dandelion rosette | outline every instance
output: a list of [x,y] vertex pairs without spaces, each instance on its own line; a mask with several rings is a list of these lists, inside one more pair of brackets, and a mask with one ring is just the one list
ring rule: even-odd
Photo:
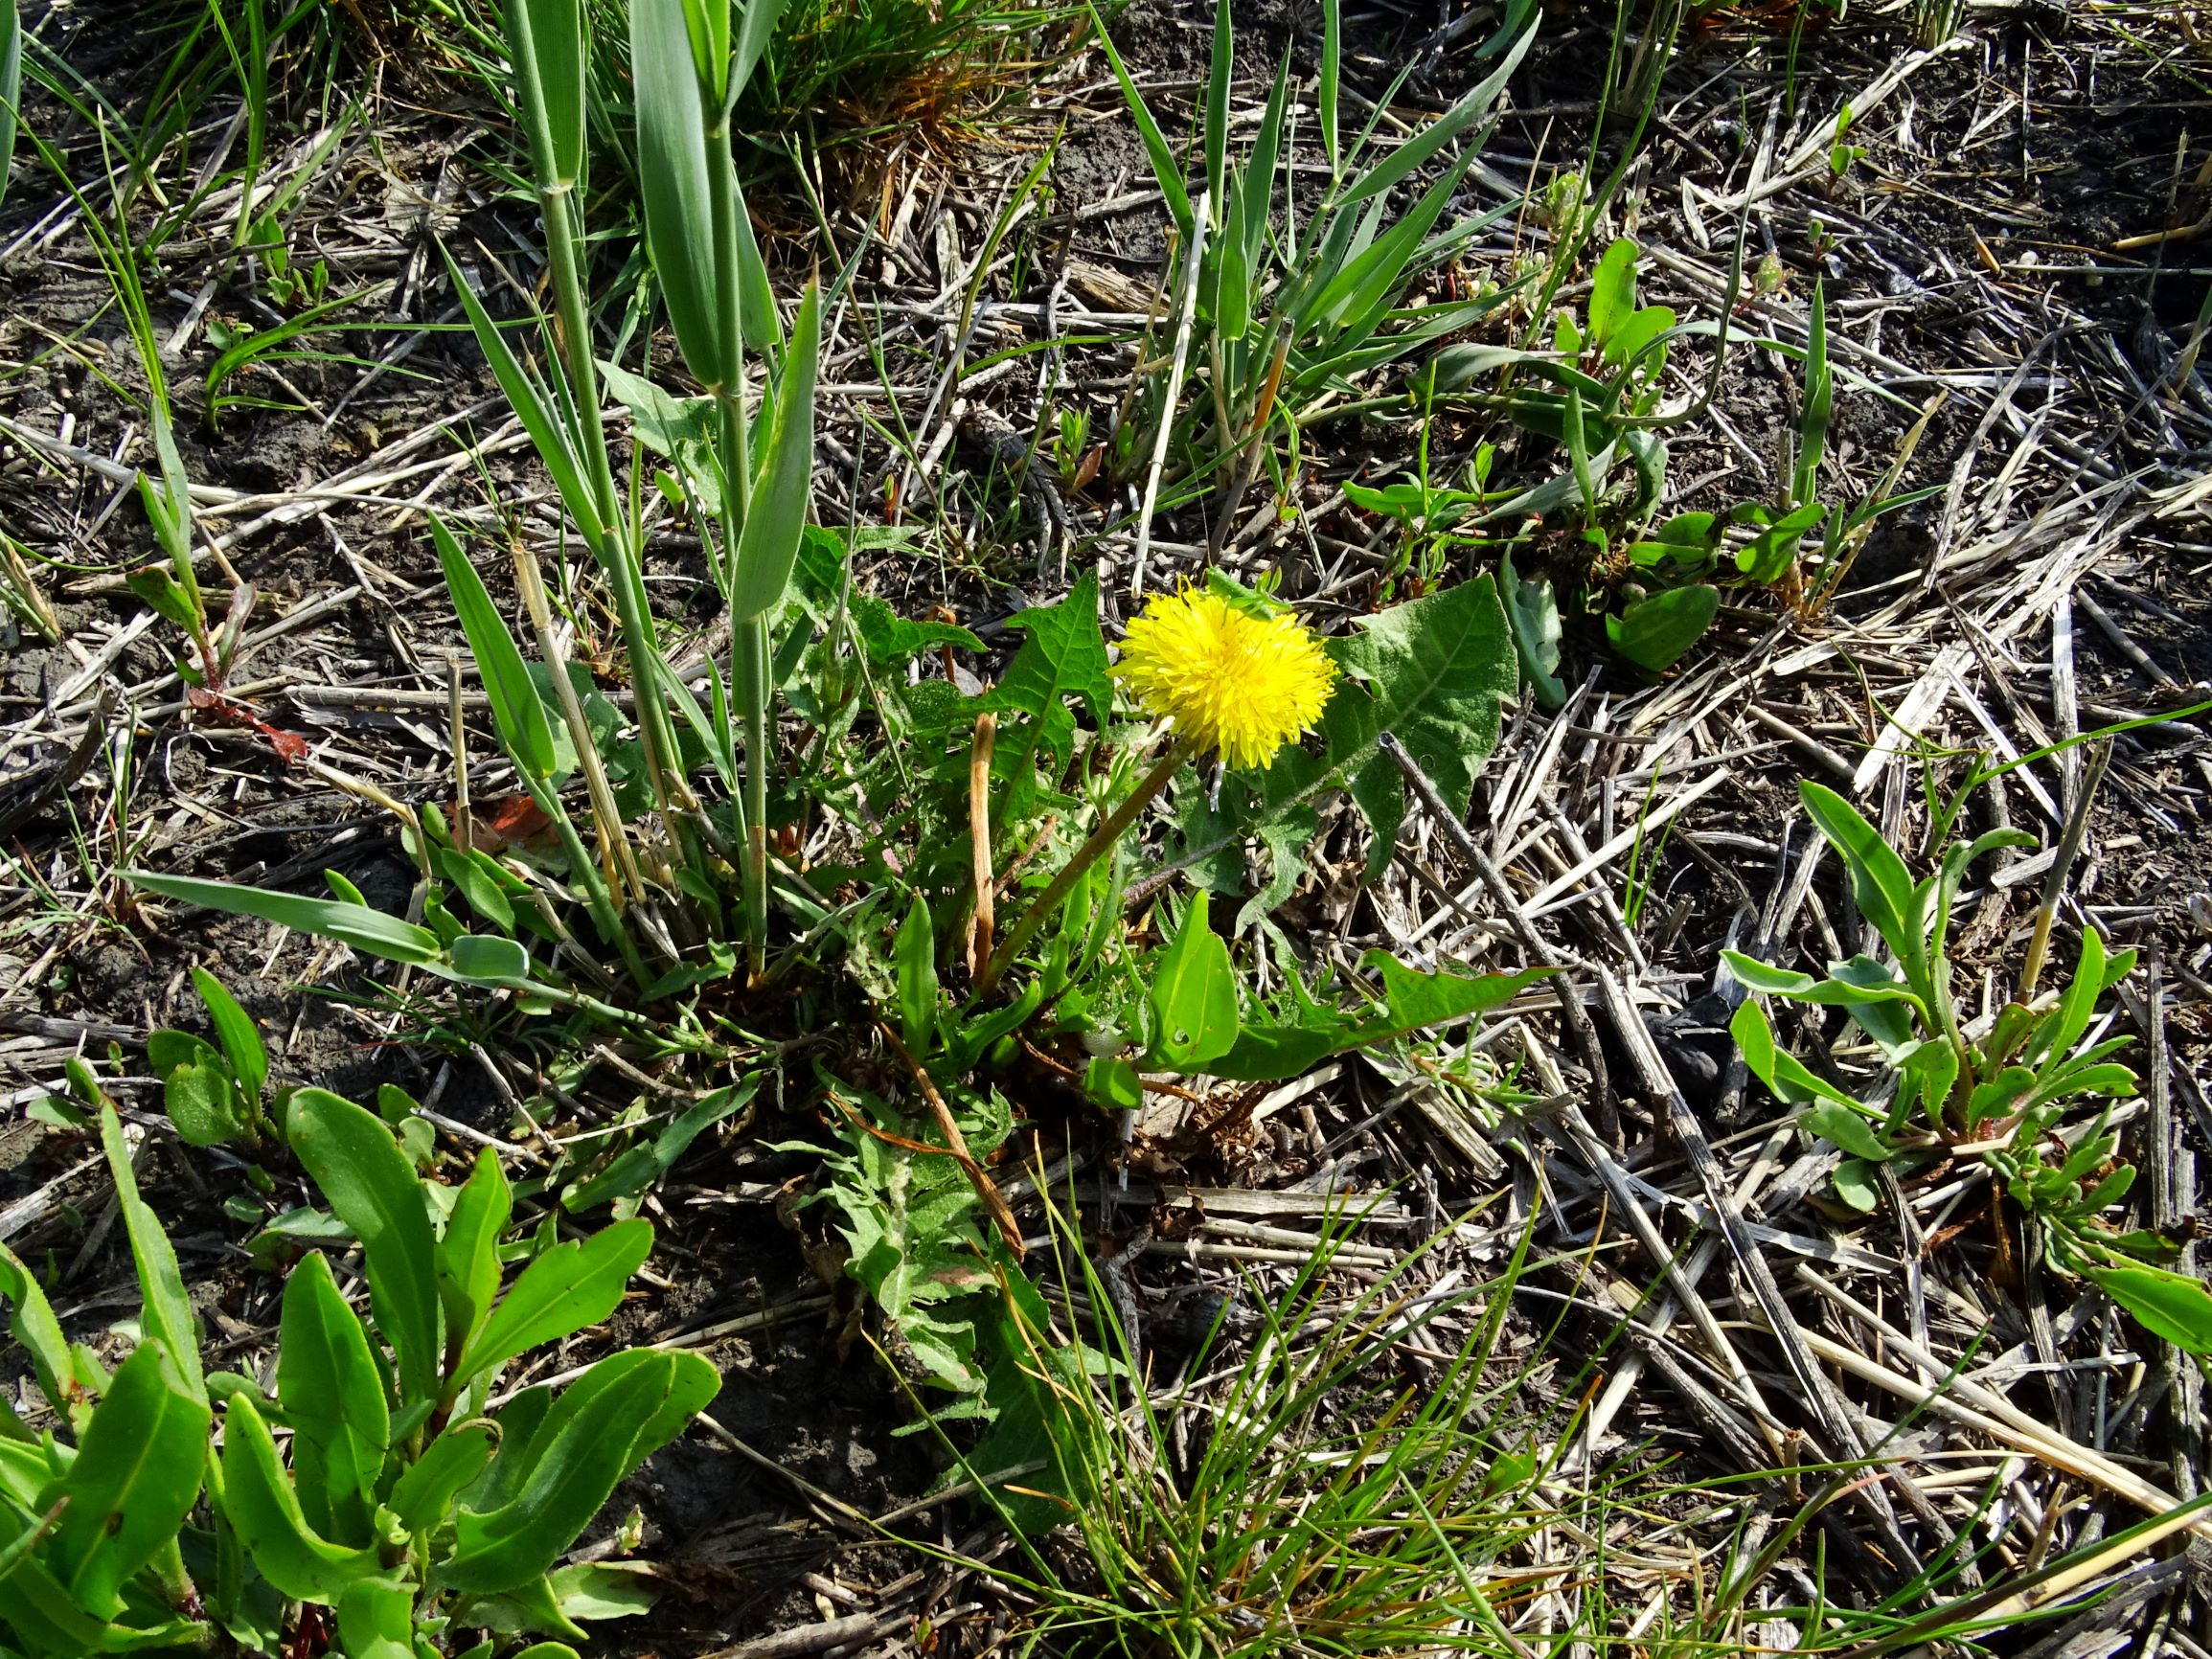
[[1185,585],[1174,595],[1156,595],[1129,625],[1116,672],[1152,715],[1172,719],[1180,736],[1202,750],[1218,750],[1232,768],[1268,767],[1282,747],[1314,725],[1332,694],[1337,670],[1317,638],[1288,614],[1261,616],[1237,607],[1219,595]]

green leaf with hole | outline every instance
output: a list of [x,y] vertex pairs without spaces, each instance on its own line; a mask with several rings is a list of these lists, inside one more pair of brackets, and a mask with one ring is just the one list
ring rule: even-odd
[[1193,894],[1176,935],[1155,962],[1149,1000],[1154,1031],[1145,1065],[1179,1072],[1197,1072],[1236,1046],[1239,1022],[1236,979],[1225,944],[1210,927],[1208,896],[1202,889]]
[[83,1433],[72,1464],[41,1507],[60,1497],[68,1503],[52,1535],[47,1563],[85,1611],[112,1619],[125,1609],[120,1587],[162,1548],[171,1543],[199,1497],[212,1417],[207,1402],[184,1390],[157,1341],[148,1340],[120,1367]]

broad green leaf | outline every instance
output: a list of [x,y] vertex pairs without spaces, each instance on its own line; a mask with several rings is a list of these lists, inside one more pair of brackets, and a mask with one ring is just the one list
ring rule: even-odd
[[1153,965],[1149,999],[1154,1031],[1145,1064],[1179,1072],[1197,1072],[1235,1047],[1239,1025],[1236,978],[1225,944],[1210,926],[1208,895],[1201,889],[1192,895],[1178,931]]
[[939,981],[935,964],[935,933],[927,902],[918,892],[895,938],[894,954],[897,971],[898,995],[903,1040],[916,1057],[926,1056],[934,1041],[938,1017]]
[[556,746],[545,709],[520,651],[475,568],[437,513],[430,513],[429,524],[444,575],[486,692],[498,734],[510,759],[535,780],[544,784],[556,774]]
[[1802,1121],[1806,1128],[1856,1157],[1877,1164],[1886,1160],[1893,1152],[1866,1118],[1853,1108],[1823,1101],[1809,1108]]
[[411,1531],[430,1531],[442,1526],[456,1496],[482,1474],[497,1443],[498,1430],[489,1420],[477,1420],[448,1427],[425,1447],[422,1455],[399,1477],[392,1489],[390,1506],[403,1527]]
[[1602,351],[1635,310],[1637,244],[1631,239],[1622,238],[1610,243],[1595,267],[1586,310],[1589,345]]
[[513,903],[504,889],[480,861],[488,856],[480,852],[467,852],[451,847],[435,847],[430,850],[434,868],[458,891],[477,916],[506,933],[512,933],[515,923]]
[[692,375],[710,391],[727,385],[734,376],[732,343],[723,341],[715,287],[716,261],[709,166],[732,167],[729,156],[710,157],[705,139],[707,120],[682,0],[630,0],[631,59],[637,120],[637,170],[646,216],[647,241],[673,328]]
[[1213,1076],[1224,1079],[1249,1081],[1280,1081],[1303,1076],[1342,1047],[1350,1033],[1337,1030],[1289,1026],[1279,1027],[1244,1025],[1230,1051],[1208,1066]]
[[199,1497],[212,1417],[204,1398],[196,1398],[182,1388],[158,1341],[149,1338],[121,1366],[81,1436],[75,1460],[53,1492],[68,1502],[52,1536],[48,1563],[81,1606],[100,1617],[114,1618],[124,1610],[119,1587],[174,1538]]
[[2212,1291],[2201,1281],[2148,1266],[2083,1266],[2083,1272],[2150,1332],[2198,1356],[2212,1355]]
[[[473,1593],[512,1591],[544,1574],[588,1525],[632,1463],[629,1451],[646,1426],[657,1417],[676,1387],[678,1356],[634,1351],[601,1361],[593,1370],[619,1366],[608,1383],[587,1390],[591,1373],[572,1385],[532,1438],[529,1473],[511,1502],[486,1514],[464,1506],[456,1511],[454,1551],[436,1570],[436,1581]],[[559,1408],[582,1390],[583,1404],[564,1413]]]
[[1112,1111],[1134,1111],[1142,1106],[1142,1085],[1140,1074],[1128,1059],[1113,1056],[1101,1056],[1090,1058],[1085,1069],[1083,1084],[1085,1095],[1100,1106]]
[[650,1221],[636,1219],[615,1223],[582,1242],[563,1241],[534,1261],[508,1290],[453,1372],[456,1382],[470,1378],[530,1349],[559,1340],[606,1319],[619,1304],[627,1283],[650,1253],[653,1230]]
[[1500,707],[1517,686],[1517,659],[1495,587],[1486,575],[1365,619],[1356,636],[1329,640],[1328,650],[1345,673],[1322,716],[1327,761],[1317,768],[1302,751],[1285,751],[1260,787],[1269,802],[1308,793],[1313,784],[1349,773],[1349,791],[1374,830],[1367,873],[1372,879],[1391,858],[1404,808],[1404,780],[1391,760],[1375,749],[1377,734],[1390,730],[1403,745],[1455,814],[1466,813],[1476,774],[1497,742]]
[[1385,1040],[1500,1006],[1553,970],[1543,967],[1478,976],[1448,971],[1424,972],[1408,967],[1385,951],[1370,950],[1363,964],[1381,975],[1387,1012],[1358,1026],[1357,1040],[1362,1044]]
[[1662,672],[1683,655],[1709,628],[1721,604],[1718,588],[1702,583],[1658,591],[1627,606],[1618,616],[1606,616],[1608,640],[1621,655],[1651,673]]
[[434,933],[364,904],[314,898],[271,890],[203,879],[131,870],[123,873],[126,880],[161,896],[228,913],[261,918],[302,932],[333,939],[366,954],[407,965],[425,966],[442,960],[442,947]]
[[1564,705],[1565,690],[1557,673],[1562,658],[1562,625],[1551,579],[1522,580],[1514,569],[1510,552],[1501,552],[1499,580],[1523,680],[1543,709],[1555,712]]
[[1879,1178],[1879,1163],[1858,1158],[1846,1158],[1838,1166],[1833,1177],[1834,1188],[1838,1197],[1848,1206],[1860,1214],[1871,1214],[1879,1205],[1881,1193]]
[[79,1374],[74,1355],[44,1292],[25,1263],[6,1244],[0,1242],[0,1294],[11,1307],[9,1333],[29,1353],[39,1387],[52,1410],[74,1418],[91,1402],[85,1380]]
[[1818,830],[1844,860],[1849,872],[1854,900],[1862,917],[1877,929],[1913,979],[1915,966],[1926,959],[1913,882],[1902,859],[1848,801],[1826,786],[1807,781],[1799,783],[1800,801]]
[[246,1121],[236,1091],[222,1068],[213,1064],[189,1064],[172,1068],[164,1083],[164,1108],[182,1140],[196,1147],[216,1147],[241,1136]]
[[516,940],[486,935],[464,934],[454,940],[448,947],[452,976],[465,982],[507,987],[531,980],[532,962],[526,947]]
[[[1076,726],[1065,701],[1071,697],[1081,703],[1094,725],[1103,726],[1112,709],[1113,688],[1104,638],[1098,624],[1098,580],[1094,569],[1080,575],[1067,598],[1050,606],[1031,606],[1013,617],[1008,624],[1024,637],[1000,684],[972,705],[972,714],[991,712],[1002,716],[992,767],[998,777],[1017,777],[1021,765],[1042,751],[1048,770],[1064,770],[1072,758]],[[1003,717],[1017,714],[1027,717],[1016,723]]]
[[437,1284],[445,1320],[447,1372],[481,1329],[497,1294],[502,1273],[498,1248],[512,1211],[512,1190],[495,1153],[489,1147],[480,1150],[474,1170],[455,1200],[444,1235],[437,1247]]
[[810,507],[814,449],[816,371],[820,340],[820,292],[811,283],[802,296],[777,390],[772,433],[740,536],[730,603],[734,621],[741,624],[768,613],[783,602]]
[[194,966],[192,976],[239,1087],[248,1100],[257,1102],[266,1081],[269,1067],[266,1049],[255,1024],[217,978],[203,967]]
[[224,1446],[221,1459],[223,1514],[239,1538],[257,1570],[283,1595],[300,1601],[332,1603],[346,1586],[381,1571],[376,1548],[350,1549],[319,1537],[308,1524],[267,1428],[249,1398],[233,1395],[224,1412]]
[[361,1545],[371,1541],[371,1520],[391,1432],[384,1386],[361,1324],[335,1285],[326,1257],[319,1251],[306,1254],[285,1284],[282,1307],[277,1388],[286,1420],[294,1431],[292,1456],[301,1507],[311,1528],[334,1541]]
[[101,1116],[103,1148],[115,1185],[120,1213],[125,1221],[141,1291],[140,1325],[146,1335],[156,1342],[187,1397],[204,1404],[207,1398],[200,1353],[200,1325],[188,1298],[172,1246],[157,1216],[140,1196],[119,1117],[111,1105],[103,1105]]
[[574,191],[583,177],[587,127],[585,99],[586,68],[582,14],[579,0],[505,0],[504,11],[515,76],[541,192]]
[[418,1179],[388,1127],[376,1116],[323,1089],[308,1088],[294,1093],[287,1105],[285,1128],[290,1145],[334,1211],[362,1243],[376,1322],[395,1353],[400,1403],[408,1406],[434,1397],[440,1360],[436,1246]]
[[[339,1593],[336,1602],[337,1626],[347,1659],[419,1659],[414,1643],[414,1597],[411,1585],[402,1577],[374,1577],[348,1583]],[[508,0],[511,11],[520,9],[529,0]]]
[[1777,1047],[1763,1007],[1755,1000],[1746,1000],[1738,1010],[1730,1024],[1730,1033],[1749,1070],[1781,1101],[1794,1105],[1821,1100],[1858,1112],[1859,1103],[1807,1069],[1801,1062]]

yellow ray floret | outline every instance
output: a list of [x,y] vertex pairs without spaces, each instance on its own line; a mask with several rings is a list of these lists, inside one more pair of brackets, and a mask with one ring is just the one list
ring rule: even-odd
[[1264,617],[1238,608],[1217,594],[1186,585],[1174,595],[1156,595],[1129,625],[1115,671],[1150,714],[1172,719],[1180,735],[1203,750],[1218,749],[1228,765],[1242,770],[1269,765],[1281,748],[1316,723],[1331,694],[1337,670],[1317,639],[1287,613]]

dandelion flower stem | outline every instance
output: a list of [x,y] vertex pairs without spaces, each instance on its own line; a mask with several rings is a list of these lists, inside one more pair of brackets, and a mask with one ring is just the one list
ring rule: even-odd
[[1107,855],[1144,809],[1163,791],[1175,773],[1202,752],[1197,740],[1179,733],[1168,751],[1121,804],[1113,809],[1068,860],[1042,894],[1026,908],[991,955],[975,987],[978,995],[989,995],[1046,918],[1053,914],[1071,890],[1102,855]]

